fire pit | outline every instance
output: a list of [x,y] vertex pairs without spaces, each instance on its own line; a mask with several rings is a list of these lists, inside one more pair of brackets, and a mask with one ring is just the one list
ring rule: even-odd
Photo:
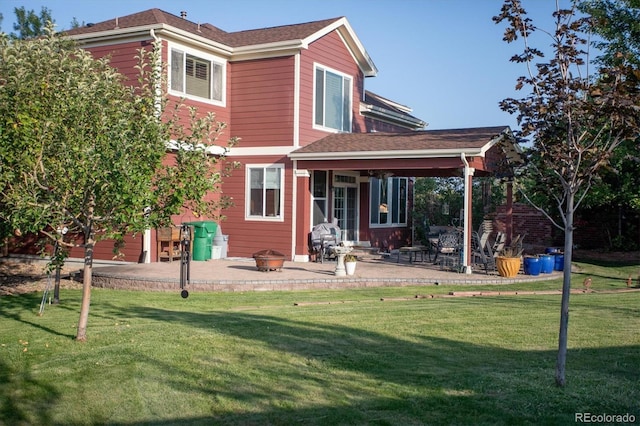
[[259,271],[268,272],[268,271],[277,270],[281,271],[282,269],[285,258],[285,255],[277,251],[269,249],[265,249],[267,250],[262,250],[253,254],[253,258],[254,258],[256,262],[256,266]]

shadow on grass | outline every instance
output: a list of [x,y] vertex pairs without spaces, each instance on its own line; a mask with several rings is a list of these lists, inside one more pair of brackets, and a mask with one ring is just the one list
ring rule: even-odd
[[[242,312],[217,311],[209,312],[180,311],[150,306],[121,306],[102,301],[92,312],[109,317],[141,318],[151,331],[153,323],[178,324],[196,340],[199,334],[188,329],[207,331],[203,335],[215,342],[218,335],[240,340],[242,344],[268,348],[267,355],[283,358],[260,361],[259,354],[236,354],[246,362],[231,368],[203,348],[185,362],[176,361],[179,354],[166,358],[147,350],[137,350],[134,345],[129,348],[141,370],[158,374],[148,380],[156,380],[180,394],[196,395],[209,400],[213,411],[218,400],[234,401],[238,405],[253,408],[234,413],[218,411],[210,416],[190,415],[188,402],[176,401],[185,408],[185,413],[169,420],[151,418],[144,421],[94,420],[114,425],[295,424],[562,424],[573,423],[575,412],[640,414],[637,404],[640,393],[636,385],[640,380],[640,345],[569,350],[569,389],[559,389],[552,385],[556,351],[513,350],[489,345],[475,344],[430,334],[424,323],[404,335],[393,335],[343,323],[333,324]],[[26,371],[13,371],[0,360],[0,411],[6,424],[52,424],[46,409],[55,405],[61,391],[38,382]],[[549,299],[504,299],[492,299],[493,307],[506,303],[515,309],[540,309]],[[31,312],[35,296],[22,296],[21,308]],[[466,301],[486,305],[486,298]],[[169,346],[174,337],[167,335],[163,343]],[[10,317],[20,321],[19,308]],[[617,389],[616,395],[609,395],[607,386]],[[294,400],[295,395],[310,399],[305,401]]]
[[48,385],[34,378],[27,368],[18,373],[15,372],[0,358],[0,424],[12,425],[33,424],[47,425],[52,423],[48,408],[61,396],[54,386]]
[[[48,327],[27,318],[35,318],[39,311],[40,304],[42,300],[42,292],[33,292],[17,296],[4,296],[0,305],[0,318],[5,318],[20,322],[39,329],[48,333],[64,337],[74,338],[76,336],[58,332],[60,331]],[[61,307],[64,305],[60,304],[55,307]]]
[[[498,347],[478,345],[430,335],[419,330],[413,335],[396,337],[342,325],[320,324],[271,316],[231,312],[179,312],[154,308],[137,308],[126,313],[157,321],[175,322],[210,330],[257,344],[285,354],[293,354],[306,361],[298,367],[268,363],[263,368],[259,359],[247,358],[247,367],[258,376],[278,377],[279,390],[254,384],[234,388],[233,384],[243,380],[240,376],[229,379],[229,372],[225,370],[226,381],[211,380],[207,385],[198,387],[202,393],[223,394],[227,398],[264,407],[265,401],[284,400],[292,396],[285,390],[299,387],[306,381],[317,381],[316,370],[336,372],[336,380],[319,384],[345,397],[345,405],[304,409],[277,409],[270,403],[270,410],[259,414],[230,414],[215,418],[217,422],[232,424],[289,424],[296,421],[311,424],[360,424],[378,421],[389,424],[456,423],[507,423],[566,422],[573,421],[573,414],[581,409],[604,412],[638,410],[633,404],[634,396],[621,400],[600,398],[589,391],[571,389],[577,394],[566,399],[564,390],[555,388],[553,381],[556,352],[511,350]],[[640,379],[640,345],[630,347],[570,350],[570,374],[576,381],[611,382],[624,387],[622,394],[632,389]],[[202,377],[189,370],[174,371],[177,365],[166,365],[171,377],[178,378],[177,387],[202,382]],[[522,410],[522,394],[530,394],[536,409]],[[403,389],[386,398],[377,388]],[[361,378],[359,383],[350,383],[342,378],[343,372],[349,377]],[[179,419],[196,425],[201,419]],[[617,357],[614,363],[602,363],[611,356]]]

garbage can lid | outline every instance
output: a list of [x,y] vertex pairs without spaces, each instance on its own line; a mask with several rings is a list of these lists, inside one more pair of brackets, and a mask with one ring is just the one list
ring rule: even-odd
[[192,222],[186,222],[183,224],[193,226],[196,228],[204,229],[208,232],[210,233],[214,233],[216,231],[217,227],[217,223],[214,221],[196,221]]

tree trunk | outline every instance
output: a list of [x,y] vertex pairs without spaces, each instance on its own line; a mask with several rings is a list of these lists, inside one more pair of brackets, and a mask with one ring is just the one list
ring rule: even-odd
[[80,315],[77,332],[76,340],[81,341],[86,341],[86,332],[88,321],[90,302],[92,279],[92,263],[94,244],[92,236],[85,242],[84,266],[83,271],[83,288]]
[[55,279],[54,292],[53,303],[55,304],[59,304],[60,299],[59,298],[60,288],[61,274],[61,270],[60,265],[56,267]]
[[574,194],[572,192],[567,195],[567,201],[565,215],[565,231],[564,254],[563,283],[562,292],[558,349],[555,380],[557,386],[563,387],[566,383],[565,376],[565,371],[567,351],[569,312],[569,301],[571,286],[571,266],[573,238],[574,200]]
[[83,290],[80,314],[78,325],[76,340],[81,341],[86,341],[86,332],[88,321],[90,302],[92,279],[92,264],[94,247],[93,216],[95,203],[93,197],[90,196],[87,219],[85,230],[84,260],[83,277]]
[[55,280],[54,291],[53,304],[59,304],[60,299],[59,298],[60,287],[61,273],[61,268],[58,263],[59,259],[60,247],[58,242],[56,241],[54,248],[54,257],[56,261],[56,267]]

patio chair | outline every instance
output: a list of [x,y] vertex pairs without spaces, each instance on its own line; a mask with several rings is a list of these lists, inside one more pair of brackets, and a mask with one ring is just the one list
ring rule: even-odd
[[485,233],[480,236],[474,231],[472,234],[472,260],[474,264],[483,266],[487,275],[490,270],[495,271],[495,259],[491,247],[488,243],[488,238],[489,234]]
[[504,248],[506,241],[506,234],[502,232],[498,232],[496,236],[496,238],[491,248],[492,253],[494,256],[501,252]]
[[458,232],[446,232],[439,236],[435,252],[434,264],[440,264],[442,269],[451,262],[451,267],[455,267],[456,263],[459,263],[460,247],[460,237]]

